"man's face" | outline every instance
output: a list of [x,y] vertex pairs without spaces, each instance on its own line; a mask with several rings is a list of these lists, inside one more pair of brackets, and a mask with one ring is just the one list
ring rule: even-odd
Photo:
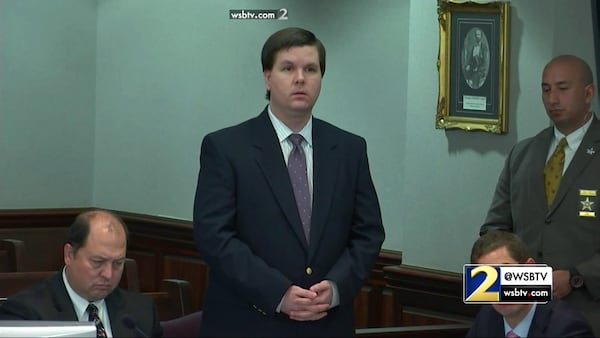
[[123,228],[117,224],[108,225],[95,218],[90,226],[90,233],[84,245],[76,253],[70,244],[66,244],[64,248],[64,257],[67,278],[72,288],[82,297],[89,301],[93,301],[105,298],[109,294],[118,286],[122,275],[126,253],[126,237]]
[[546,66],[543,72],[542,87],[542,99],[548,116],[562,133],[568,134],[580,127],[585,121],[588,114],[594,91],[593,84],[584,84],[582,75],[583,71],[578,63],[569,59],[559,59],[553,61]]
[[311,113],[313,107],[320,93],[322,79],[318,51],[316,46],[300,46],[282,50],[276,53],[274,64],[271,70],[266,70],[263,72],[266,89],[271,91],[270,103],[271,109],[278,118],[284,121],[295,118],[308,117]]
[[[519,262],[512,258],[506,247],[503,246],[481,256],[477,261],[478,264],[515,264]],[[498,313],[507,318],[524,316],[532,306],[529,304],[492,304],[492,306]],[[527,263],[534,262],[528,260]]]

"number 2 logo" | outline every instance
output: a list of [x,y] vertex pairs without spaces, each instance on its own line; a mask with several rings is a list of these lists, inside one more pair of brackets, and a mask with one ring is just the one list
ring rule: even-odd
[[278,10],[278,19],[281,20],[287,20],[288,18],[288,10],[286,8],[282,8]]
[[479,266],[471,270],[470,277],[472,278],[481,273],[485,273],[485,278],[481,284],[475,289],[469,297],[467,297],[466,301],[481,302],[499,302],[499,292],[495,291],[488,291],[489,289],[494,283],[498,278],[498,274],[497,270],[493,267],[489,266]]

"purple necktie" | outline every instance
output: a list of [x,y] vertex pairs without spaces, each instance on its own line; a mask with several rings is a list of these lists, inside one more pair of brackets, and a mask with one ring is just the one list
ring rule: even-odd
[[306,239],[309,241],[310,236],[311,214],[312,212],[310,190],[309,192],[306,158],[301,144],[304,138],[299,134],[292,134],[288,137],[292,143],[293,147],[288,158],[288,170],[293,189],[298,210]]
[[88,316],[89,314],[89,318],[88,320],[93,322],[96,326],[97,334],[97,338],[106,338],[107,334],[105,329],[99,317],[98,312],[98,308],[92,303],[90,303],[87,308]]

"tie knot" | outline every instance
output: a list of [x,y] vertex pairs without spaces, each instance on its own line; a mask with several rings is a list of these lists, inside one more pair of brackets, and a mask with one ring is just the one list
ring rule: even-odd
[[98,309],[93,303],[90,303],[87,308],[87,310],[90,316],[92,316],[97,315]]
[[294,133],[288,136],[288,137],[294,146],[300,146],[301,143],[304,138],[303,137],[301,134]]
[[518,338],[520,337],[516,334],[511,330],[512,331],[510,331],[506,334],[506,338]]
[[559,142],[557,146],[557,148],[564,148],[564,146],[568,144],[567,141],[566,137],[563,137]]

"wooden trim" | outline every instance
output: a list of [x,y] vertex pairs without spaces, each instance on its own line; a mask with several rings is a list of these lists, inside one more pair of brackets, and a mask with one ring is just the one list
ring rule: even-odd
[[65,208],[63,209],[8,209],[0,210],[0,228],[15,228],[13,227],[26,228],[55,227],[63,226],[67,227],[71,224],[76,216],[80,213],[91,209],[93,208]]
[[464,304],[462,298],[462,274],[407,265],[396,266],[384,267],[384,275],[388,286],[394,290],[396,296],[403,305],[427,310],[436,311],[446,314],[450,314],[464,316],[466,321],[473,318],[479,310],[479,306]]
[[399,338],[401,337],[420,338],[441,337],[439,338],[458,337],[465,337],[465,336],[471,326],[467,324],[442,324],[438,325],[428,325],[408,326],[381,328],[376,328],[356,329],[356,337],[363,338]]
[[[466,307],[462,302],[462,278],[460,274],[411,266],[402,265],[402,252],[382,249],[367,283],[355,300],[354,308],[357,327],[378,327],[420,324],[444,324],[471,319],[476,311],[475,307]],[[124,219],[129,229],[128,257],[135,259],[138,266],[140,291],[145,292],[160,290],[162,279],[178,279],[190,281],[192,308],[186,311],[196,311],[201,309],[209,270],[195,246],[193,236],[193,226],[191,221],[171,219],[163,217],[111,210]],[[29,239],[39,231],[57,236],[70,225],[78,214],[93,208],[71,208],[69,209],[38,209],[0,210],[0,235],[18,233]],[[46,248],[59,240],[43,238]],[[52,270],[60,267],[61,261],[59,265],[37,270]],[[416,310],[409,313],[405,310],[412,307]]]
[[2,263],[0,267],[0,272],[14,272],[25,271],[25,249],[23,240],[11,239],[0,239],[0,262]]

